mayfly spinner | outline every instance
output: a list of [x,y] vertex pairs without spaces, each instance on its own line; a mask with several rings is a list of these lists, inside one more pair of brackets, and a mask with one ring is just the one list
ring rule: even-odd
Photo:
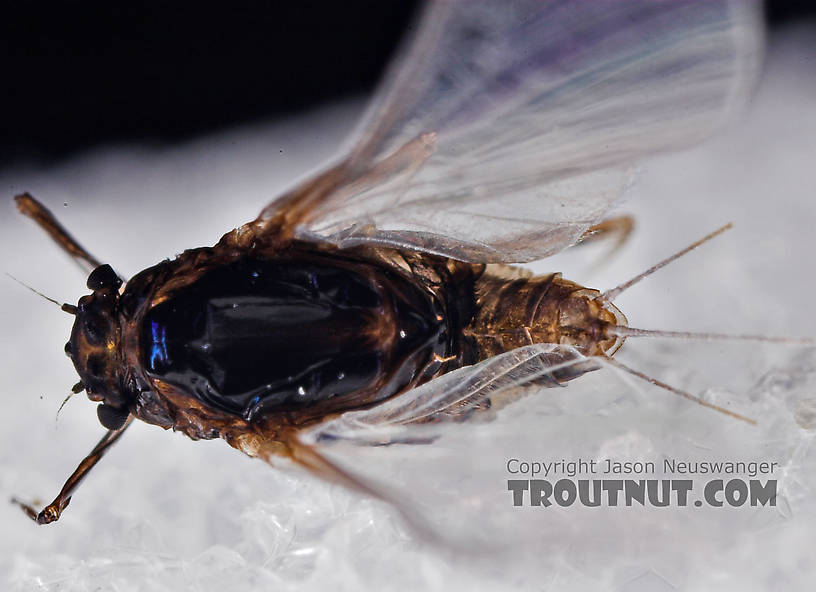
[[602,220],[631,180],[631,163],[638,157],[700,140],[744,100],[756,66],[759,34],[756,8],[745,0],[633,0],[597,3],[560,0],[441,0],[429,2],[413,40],[391,70],[349,152],[269,204],[257,219],[224,235],[215,246],[190,250],[141,272],[125,284],[109,265],[99,265],[30,194],[17,195],[17,206],[90,271],[87,295],[61,308],[77,317],[65,349],[81,379],[72,392],[87,392],[107,433],[69,479],[55,500],[42,511],[20,504],[40,525],[57,520],[82,479],[135,418],[200,439],[220,438],[253,457],[287,456],[320,476],[378,495],[321,455],[314,430],[356,439],[375,426],[460,420],[510,399],[519,386],[559,386],[607,362],[691,399],[695,397],[622,366],[612,358],[626,337],[652,333],[631,328],[612,300],[626,287],[717,233],[607,293],[585,288],[556,274],[535,276],[503,264],[531,262],[603,232],[626,233],[627,219]]

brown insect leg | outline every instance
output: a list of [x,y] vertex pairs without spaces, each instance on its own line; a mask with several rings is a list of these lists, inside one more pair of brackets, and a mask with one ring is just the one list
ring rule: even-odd
[[287,439],[286,443],[291,452],[291,458],[296,462],[314,474],[324,479],[344,486],[350,489],[378,499],[384,499],[381,493],[355,478],[333,463],[311,446],[300,441],[296,434]]
[[574,246],[578,246],[603,240],[611,236],[615,238],[614,242],[608,250],[586,269],[589,274],[594,274],[600,271],[620,250],[627,241],[634,228],[634,217],[626,215],[605,220],[589,228],[585,232]]
[[376,163],[370,165],[366,164],[363,168],[347,159],[339,162],[302,184],[297,186],[264,208],[255,222],[267,220],[273,233],[277,234],[276,241],[285,245],[294,235],[296,227],[309,221],[317,208],[330,197],[334,203],[340,203],[349,196],[362,192],[399,173],[407,173],[409,178],[416,172],[433,152],[435,148],[436,135],[432,132],[419,135]]
[[286,444],[289,448],[292,459],[298,464],[307,469],[313,474],[325,480],[339,484],[354,491],[387,503],[398,511],[404,521],[428,542],[438,542],[439,537],[423,518],[403,504],[398,496],[374,487],[351,475],[325,457],[312,446],[299,441],[298,434],[294,433],[286,439]]
[[609,254],[610,256],[619,250],[626,242],[634,229],[635,224],[633,216],[625,215],[620,217],[610,218],[599,223],[591,227],[582,235],[577,244],[585,244],[604,239],[610,236],[616,237],[615,242]]
[[130,416],[120,430],[111,430],[103,437],[86,457],[82,460],[77,468],[68,479],[54,501],[38,513],[35,508],[12,497],[11,502],[21,507],[27,516],[39,524],[48,524],[57,520],[68,505],[74,492],[93,467],[104,455],[107,451],[119,438],[133,421],[133,416]]
[[54,215],[44,206],[28,193],[23,193],[14,198],[20,212],[33,220],[65,251],[72,257],[88,272],[89,272],[102,264],[85,250],[67,231],[56,219]]
[[419,171],[430,156],[434,153],[436,146],[436,133],[431,132],[421,134],[401,147],[396,151],[374,165],[356,182],[360,186],[359,191],[363,191],[367,187],[379,184],[382,180],[387,179],[397,174],[403,174],[403,178],[395,194],[392,207],[399,205],[412,178]]

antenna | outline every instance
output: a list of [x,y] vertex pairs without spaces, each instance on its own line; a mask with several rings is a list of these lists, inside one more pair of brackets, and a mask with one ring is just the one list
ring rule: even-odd
[[60,303],[56,300],[47,296],[8,273],[6,273],[7,276],[32,292],[46,300],[55,304],[61,308],[61,310],[76,316],[77,310],[76,306],[65,303]]

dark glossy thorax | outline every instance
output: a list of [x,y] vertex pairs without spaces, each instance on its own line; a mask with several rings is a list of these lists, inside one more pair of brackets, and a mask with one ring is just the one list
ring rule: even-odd
[[449,348],[446,323],[433,296],[396,271],[371,263],[329,254],[311,254],[306,257],[275,259],[247,256],[213,268],[149,309],[141,321],[140,352],[142,365],[148,376],[169,383],[208,405],[251,420],[261,414],[300,409],[306,406],[335,400],[339,409],[377,401],[392,395],[420,379],[435,355],[444,355]]

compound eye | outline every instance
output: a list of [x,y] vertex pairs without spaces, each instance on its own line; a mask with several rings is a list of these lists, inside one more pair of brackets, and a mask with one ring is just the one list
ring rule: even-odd
[[106,429],[113,430],[118,430],[124,425],[129,415],[128,409],[115,407],[102,403],[97,408],[97,413],[99,421]]
[[121,285],[122,281],[116,274],[110,265],[104,264],[93,270],[89,276],[86,284],[88,288],[94,291],[110,288],[118,289]]

